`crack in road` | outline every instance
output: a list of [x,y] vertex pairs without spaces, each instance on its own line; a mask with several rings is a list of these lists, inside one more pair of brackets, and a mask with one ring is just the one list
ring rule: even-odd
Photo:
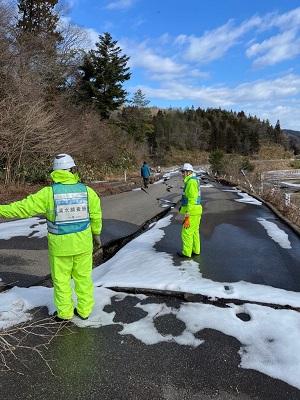
[[122,287],[115,287],[108,287],[106,288],[116,292],[119,292],[133,294],[153,295],[169,297],[174,297],[186,302],[192,302],[197,303],[210,304],[219,307],[226,308],[230,308],[230,304],[240,305],[249,304],[257,305],[271,308],[281,310],[290,310],[300,312],[300,307],[295,307],[288,305],[281,305],[274,303],[256,302],[256,301],[225,298],[212,298],[212,296],[208,296],[200,294],[196,294],[185,292],[144,288]]

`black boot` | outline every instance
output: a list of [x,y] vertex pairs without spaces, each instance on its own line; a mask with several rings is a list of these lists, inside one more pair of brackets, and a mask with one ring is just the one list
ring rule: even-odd
[[184,254],[180,251],[178,251],[177,254],[179,257],[184,258],[191,258],[191,257]]
[[74,315],[75,315],[81,319],[82,320],[86,320],[89,318],[87,317],[82,317],[78,312],[76,308],[74,310]]
[[60,322],[58,323],[64,322],[68,322],[71,320],[69,319],[65,319],[58,317],[56,310],[53,315],[53,318],[55,322]]

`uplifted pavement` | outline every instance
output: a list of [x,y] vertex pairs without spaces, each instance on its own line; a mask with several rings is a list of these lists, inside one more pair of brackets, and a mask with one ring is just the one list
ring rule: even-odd
[[[96,328],[78,328],[71,323],[61,330],[51,343],[45,357],[50,361],[51,373],[44,360],[31,353],[18,354],[18,358],[12,362],[15,370],[0,374],[0,391],[4,399],[72,399],[95,400],[100,398],[106,400],[300,400],[300,391],[286,383],[251,369],[239,368],[243,343],[214,329],[201,329],[194,336],[205,342],[197,347],[181,344],[175,339],[181,335],[185,328],[184,322],[171,313],[155,315],[151,321],[145,319],[144,336],[154,324],[157,332],[163,336],[173,335],[174,340],[148,345],[139,340],[132,334],[120,335],[122,328],[148,317],[138,304],[148,304],[150,308],[157,305],[175,310],[181,307],[182,301],[176,297],[164,296],[151,296],[147,297],[123,295],[122,299],[117,293],[103,309],[108,319],[113,318],[114,325],[110,324]],[[265,206],[239,202],[241,196],[235,192],[227,192],[228,187],[214,185],[203,190],[204,213],[201,226],[202,244],[202,256],[192,258],[199,263],[199,269],[205,278],[218,281],[234,282],[243,279],[253,283],[261,283],[299,291],[299,277],[297,268],[299,257],[299,238],[270,211]],[[156,253],[172,254],[174,269],[183,262],[174,253],[180,246],[180,224],[174,221],[163,229],[165,234],[155,245]],[[273,235],[262,224],[263,220],[275,224],[283,236]],[[137,218],[134,224],[138,226],[138,217],[133,212],[133,217]],[[29,336],[29,342],[36,340]],[[21,370],[25,375],[16,374]],[[46,317],[48,311],[42,311]]]
[[[166,181],[151,185],[145,190],[140,188],[135,190],[101,198],[101,202],[103,215],[103,229],[101,235],[102,243],[105,245],[118,239],[126,237],[135,233],[148,221],[152,219],[178,201],[180,196],[182,182],[180,176],[176,176]],[[20,286],[29,286],[40,282],[42,278],[49,274],[47,243],[46,237],[41,238],[37,238],[33,235],[37,228],[33,224],[31,237],[19,236],[17,231],[11,239],[5,240],[0,240],[0,279],[0,288],[6,284]],[[45,223],[45,220],[40,219],[39,223]]]

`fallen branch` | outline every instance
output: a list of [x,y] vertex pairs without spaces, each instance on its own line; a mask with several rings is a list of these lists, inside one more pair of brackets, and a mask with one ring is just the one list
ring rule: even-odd
[[31,360],[33,354],[37,355],[45,364],[48,370],[55,376],[50,364],[52,360],[46,359],[45,352],[48,350],[51,343],[57,337],[69,335],[74,333],[70,327],[69,322],[57,322],[54,317],[50,317],[34,320],[35,315],[41,309],[38,309],[31,321],[23,323],[17,326],[0,331],[0,371],[13,371],[24,376],[24,372],[23,372],[13,366],[20,363],[26,370],[28,367],[23,359],[23,354],[28,352],[31,353]]

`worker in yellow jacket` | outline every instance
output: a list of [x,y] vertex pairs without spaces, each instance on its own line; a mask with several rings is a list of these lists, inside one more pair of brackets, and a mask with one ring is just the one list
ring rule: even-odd
[[[54,301],[57,311],[57,320],[71,320],[75,314],[82,319],[87,319],[91,313],[94,305],[94,300],[92,276],[92,264],[93,244],[101,246],[100,234],[102,227],[102,216],[100,198],[91,188],[79,182],[79,178],[75,170],[76,166],[72,157],[66,154],[58,154],[54,160],[51,176],[53,184],[44,188],[22,200],[6,205],[0,205],[0,216],[6,218],[26,218],[38,215],[43,215],[47,218],[49,258],[54,289]],[[71,277],[74,281],[77,304],[75,309],[72,298]]]
[[184,220],[181,233],[182,245],[182,251],[177,253],[180,257],[191,257],[192,254],[199,255],[201,250],[200,241],[200,234],[199,230],[202,212],[200,187],[200,183],[197,177],[193,175],[193,168],[191,164],[185,163],[181,170],[184,181],[184,187],[181,201],[180,214],[184,214]]

